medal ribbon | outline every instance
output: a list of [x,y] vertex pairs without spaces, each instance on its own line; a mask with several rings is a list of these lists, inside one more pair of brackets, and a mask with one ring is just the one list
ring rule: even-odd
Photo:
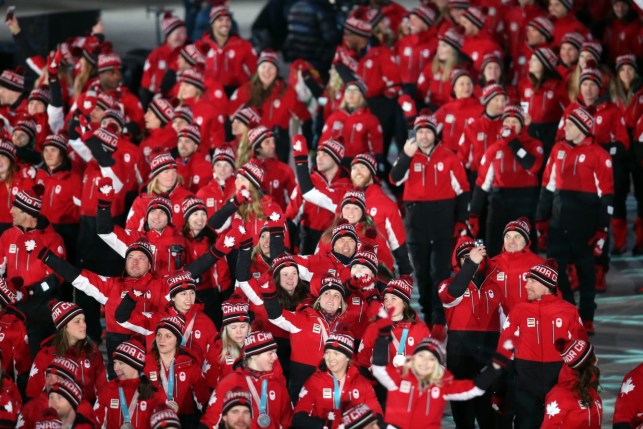
[[400,342],[397,351],[397,355],[402,355],[403,357],[405,353],[406,342],[408,335],[409,330],[408,328],[404,328],[402,334]]
[[345,375],[343,379],[339,381],[331,374],[334,384],[334,390],[333,399],[334,407],[336,410],[340,410],[341,398],[341,394],[345,380]]
[[123,415],[124,423],[131,423],[131,416],[134,412],[136,405],[138,397],[138,391],[136,390],[128,407],[126,404],[126,401],[124,392],[122,388],[123,387],[119,387],[119,395],[121,410]]
[[195,313],[190,322],[186,328],[182,337],[182,341],[181,346],[185,346],[189,337],[191,336],[192,330],[194,326],[196,317],[196,313]]
[[268,394],[267,390],[268,386],[268,380],[266,379],[262,380],[261,397],[259,395],[250,377],[246,375],[246,381],[250,391],[256,404],[258,404],[259,410],[259,414],[266,414],[267,406],[267,398]]
[[162,383],[163,387],[166,392],[168,400],[171,401],[173,400],[173,395],[175,379],[174,372],[174,360],[170,363],[169,372],[169,380],[165,373],[165,368],[163,363],[161,359],[162,367],[160,373]]

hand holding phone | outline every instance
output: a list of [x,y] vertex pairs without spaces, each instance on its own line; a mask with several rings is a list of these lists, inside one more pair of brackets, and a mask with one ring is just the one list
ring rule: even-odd
[[13,5],[8,7],[6,13],[5,18],[5,22],[9,22],[12,21],[15,15],[15,5],[14,7]]

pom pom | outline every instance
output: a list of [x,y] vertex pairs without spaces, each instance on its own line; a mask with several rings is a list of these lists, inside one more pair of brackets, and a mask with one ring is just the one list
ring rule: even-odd
[[343,218],[338,218],[335,224],[337,226],[345,225],[350,223],[347,219]]
[[47,408],[43,411],[42,416],[43,420],[46,419],[56,419],[59,417],[57,412],[54,408],[48,407],[50,408]]
[[41,184],[37,184],[32,187],[33,192],[37,195],[35,196],[41,197],[43,196],[45,192],[45,188],[44,185]]
[[597,62],[593,59],[589,59],[586,61],[586,65],[585,69],[597,69],[598,67],[598,66]]
[[544,264],[556,270],[558,269],[558,264],[556,260],[552,258],[549,258],[544,261]]
[[107,41],[105,41],[98,47],[99,49],[99,53],[106,54],[112,53],[113,51],[113,46],[111,42]]
[[431,109],[427,108],[422,108],[419,113],[419,116],[430,116],[434,113],[433,112]]
[[24,68],[21,66],[19,66],[15,68],[14,71],[16,74],[24,76]]
[[518,217],[517,221],[526,223],[530,228],[531,226],[531,224],[528,218],[523,216],[519,218]]
[[267,331],[266,325],[264,321],[259,319],[256,319],[252,322],[250,331],[254,332],[261,331]]
[[359,251],[364,252],[369,252],[374,253],[376,252],[374,246],[371,246],[373,245],[367,243],[363,243]]
[[364,229],[363,234],[364,238],[371,239],[369,240],[374,240],[377,238],[378,234],[377,230],[375,227],[371,226]]
[[24,281],[23,277],[17,276],[9,278],[9,281],[14,289],[16,291],[21,290],[24,285]]
[[50,311],[53,311],[53,307],[59,302],[61,302],[56,299],[53,299],[47,304]]
[[106,130],[111,132],[117,135],[120,133],[119,127],[113,122],[111,122],[107,124],[105,128]]
[[555,349],[560,353],[561,353],[565,350],[567,342],[568,341],[563,338],[560,338],[555,341]]
[[168,11],[166,11],[163,15],[163,19],[171,19],[173,17],[172,12]]
[[336,137],[335,140],[343,145],[345,145],[345,141],[342,135],[340,135]]

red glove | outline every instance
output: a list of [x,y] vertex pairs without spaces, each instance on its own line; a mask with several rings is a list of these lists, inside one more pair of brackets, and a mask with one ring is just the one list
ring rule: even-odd
[[453,234],[454,240],[457,240],[460,236],[465,235],[467,230],[467,226],[464,222],[456,221]]
[[93,130],[90,122],[85,115],[80,114],[82,115],[78,115],[78,119],[80,127],[76,129],[77,133],[81,136],[81,141],[85,142],[93,136],[96,130]]
[[509,340],[505,340],[503,344],[499,344],[497,350],[492,359],[492,362],[498,365],[503,368],[505,368],[510,364],[514,357],[514,346],[512,340],[508,339]]
[[114,195],[113,180],[109,177],[101,177],[98,182],[98,191],[99,189],[98,198],[98,208],[110,208],[113,201]]
[[593,247],[593,253],[596,258],[600,257],[603,254],[605,243],[608,237],[607,230],[605,229],[600,229],[595,232],[593,237],[588,241],[588,244]]
[[249,190],[244,186],[243,186],[236,192],[232,200],[232,202],[237,208],[241,205],[245,203],[249,203],[252,202],[252,196]]
[[271,235],[276,234],[284,234],[284,230],[285,220],[284,216],[283,216],[278,213],[273,211],[267,218],[267,222],[268,230]]
[[237,239],[238,248],[242,248],[247,249],[252,247],[253,243],[253,239],[244,226],[242,220],[238,220],[234,222],[233,221],[231,229],[235,229],[238,234]]
[[267,300],[273,299],[277,297],[277,290],[276,286],[272,280],[273,279],[269,279],[266,283],[260,285],[260,292],[263,298]]
[[375,283],[373,277],[367,274],[361,274],[363,275],[355,276],[351,277],[347,282],[348,288],[354,291],[368,291],[374,289]]
[[543,220],[536,220],[537,242],[537,247],[539,251],[546,251],[547,247],[548,236],[549,228],[549,221]]
[[474,214],[470,214],[467,224],[469,230],[472,236],[475,238],[477,237],[480,231],[479,222],[479,215]]
[[221,234],[218,238],[212,251],[216,257],[221,258],[226,255],[230,253],[233,249],[238,248],[240,242],[240,238],[243,232],[239,229],[243,229],[245,232],[245,228],[241,225],[237,226],[239,227],[230,228],[225,234]]
[[446,340],[447,333],[445,325],[439,324],[434,324],[432,328],[431,329],[431,337],[442,343]]
[[48,77],[50,81],[54,81],[58,79],[58,73],[60,65],[62,61],[62,51],[58,50],[49,56],[47,65]]
[[504,126],[500,129],[499,134],[500,138],[506,142],[509,142],[515,135],[515,130],[511,127]]
[[308,163],[308,153],[309,155],[308,148],[306,139],[303,135],[299,134],[292,137],[293,156],[296,163]]

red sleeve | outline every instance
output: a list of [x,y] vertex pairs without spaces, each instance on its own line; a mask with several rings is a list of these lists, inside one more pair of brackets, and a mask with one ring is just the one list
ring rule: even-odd
[[359,402],[365,404],[373,411],[377,414],[383,415],[383,412],[372,385],[362,376],[359,377],[360,383],[359,389],[360,393]]
[[453,280],[451,277],[440,284],[438,290],[438,295],[444,307],[447,308],[453,307],[461,302],[463,298],[462,296],[456,297],[451,296],[448,291],[448,286]]
[[149,201],[148,199],[142,196],[138,196],[134,201],[127,216],[125,228],[132,231],[142,231],[143,229],[144,220],[146,208]]
[[374,324],[369,324],[365,331],[361,342],[360,343],[358,351],[356,358],[355,363],[358,367],[361,367],[366,369],[370,369],[374,344],[377,334]]
[[223,404],[223,400],[225,393],[235,388],[234,383],[231,383],[231,377],[229,376],[221,380],[221,381],[211,396],[207,407],[200,421],[203,424],[210,428],[216,425],[219,421],[221,417],[221,413]]
[[100,352],[96,349],[93,360],[92,365],[93,370],[94,384],[96,396],[101,392],[103,388],[107,383],[107,378],[105,365]]
[[87,270],[82,270],[81,273],[72,283],[75,288],[85,293],[103,305],[107,302],[111,287],[111,278],[105,278],[97,274]]
[[643,422],[643,420],[640,416],[643,411],[643,362],[624,377],[616,399],[613,422],[615,427],[619,423],[623,423],[625,427],[636,427]]
[[314,374],[308,378],[308,380],[304,384],[299,393],[297,402],[294,409],[293,414],[297,414],[299,412],[303,412],[307,414],[312,414],[315,410],[315,398],[321,397],[321,393],[315,382],[317,378],[315,374]]
[[43,349],[37,354],[31,367],[26,389],[26,397],[32,399],[40,395],[45,385],[45,372],[50,362],[52,361],[53,357],[47,353],[46,349]]
[[[395,251],[406,242],[406,234],[402,218],[398,208],[392,201],[388,202],[390,208],[385,220],[385,231],[381,231],[386,235],[391,251]],[[383,194],[382,198],[389,198]]]
[[445,400],[458,401],[465,401],[480,396],[485,392],[474,385],[473,381],[469,380],[454,380],[451,376],[448,381],[444,381],[442,389],[442,393]]
[[540,170],[543,164],[544,160],[544,150],[542,144],[539,140],[535,139],[530,139],[529,153],[534,156],[535,160],[533,166],[528,170],[532,173],[537,174]]
[[612,141],[619,142],[623,144],[626,150],[629,150],[630,144],[630,140],[626,125],[625,119],[624,117],[614,105],[614,109],[617,113],[614,121],[612,121],[613,131],[614,129]]
[[282,385],[284,386],[281,390],[281,410],[280,415],[281,419],[280,422],[282,428],[288,428],[292,426],[293,410],[291,399],[288,392],[287,388],[285,388],[285,383]]
[[457,156],[460,161],[466,168],[471,169],[473,161],[472,144],[471,127],[465,128],[458,145],[458,149]]
[[452,156],[452,175],[453,173],[451,184],[454,191],[457,197],[464,192],[470,192],[470,187],[469,182],[467,178],[466,172],[462,164],[458,159],[457,156]]
[[12,326],[15,331],[15,335],[16,341],[13,345],[13,349],[12,353],[14,357],[15,365],[15,369],[18,375],[25,373],[29,370],[32,363],[32,359],[29,347],[27,332],[24,323],[16,322]]
[[476,178],[475,184],[483,189],[484,191],[489,192],[489,191],[494,180],[493,170],[492,168],[490,173],[491,165],[493,161],[493,157],[497,149],[495,144],[489,147],[481,159],[480,164],[478,168],[478,174]]
[[557,386],[554,386],[547,395],[545,399],[545,413],[541,427],[541,429],[553,429],[566,427],[565,422],[567,414],[569,410],[563,406],[563,402],[560,397],[562,389]]
[[382,128],[380,123],[376,116],[371,114],[368,122],[369,126],[369,129],[368,133],[369,137],[369,147],[372,152],[376,155],[382,155],[384,151],[383,142],[383,137]]
[[210,395],[210,389],[198,364],[195,361],[191,369],[192,374],[192,378],[191,383],[195,398],[200,408],[203,406],[207,406]]
[[614,181],[613,166],[611,158],[607,152],[603,150],[597,150],[598,157],[597,160],[597,165],[595,165],[595,179],[599,197],[606,195],[614,195]]
[[153,76],[156,71],[155,66],[153,69],[152,64],[156,64],[157,62],[155,58],[157,51],[155,48],[148,56],[144,64],[143,73],[141,80],[141,88],[147,89],[155,93],[155,90],[152,86],[152,80]]

